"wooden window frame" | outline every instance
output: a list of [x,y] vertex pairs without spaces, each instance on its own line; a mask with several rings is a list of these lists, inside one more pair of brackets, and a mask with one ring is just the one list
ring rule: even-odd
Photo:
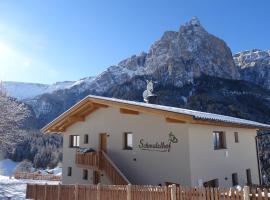
[[88,180],[88,170],[87,169],[83,169],[83,174],[82,179],[84,180]]
[[72,167],[68,167],[67,170],[67,176],[72,176]]
[[238,176],[238,174],[237,173],[233,173],[232,176],[232,186],[236,186],[239,185]]
[[[80,144],[80,136],[78,135],[70,135],[69,138],[69,147],[72,148],[78,148]],[[74,137],[76,141],[74,145]]]
[[[123,136],[124,142],[124,144],[123,149],[126,150],[133,150],[133,133],[131,132],[124,132]],[[128,135],[131,135],[132,139],[132,143],[131,146],[129,146],[128,141]]]
[[84,144],[89,144],[89,136],[90,135],[86,134],[84,136]]
[[234,135],[235,143],[239,143],[239,133],[238,132],[234,132]]
[[215,150],[227,149],[226,140],[226,133],[223,131],[213,131],[212,134],[213,139],[214,149]]

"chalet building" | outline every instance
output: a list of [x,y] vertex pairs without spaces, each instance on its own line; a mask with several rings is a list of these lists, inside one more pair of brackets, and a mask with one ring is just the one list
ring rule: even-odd
[[63,184],[75,183],[86,184],[128,184],[161,185],[173,183],[189,186],[215,186],[228,187],[236,185],[259,184],[259,170],[257,157],[255,137],[258,129],[270,129],[269,125],[232,117],[172,107],[94,96],[88,96],[57,118],[42,129],[45,134],[52,133],[62,133],[64,138],[63,149]]

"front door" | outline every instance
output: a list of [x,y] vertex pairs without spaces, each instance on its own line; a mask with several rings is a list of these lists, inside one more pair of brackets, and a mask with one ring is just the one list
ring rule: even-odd
[[107,134],[105,133],[100,133],[100,150],[103,150],[106,154],[107,152]]
[[93,172],[93,176],[94,184],[96,184],[100,183],[100,172],[95,170]]

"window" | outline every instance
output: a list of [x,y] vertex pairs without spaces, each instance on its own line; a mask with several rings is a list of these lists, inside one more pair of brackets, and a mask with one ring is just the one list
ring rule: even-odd
[[124,133],[124,149],[128,150],[132,150],[133,148],[133,134],[131,132],[128,132]]
[[84,137],[84,144],[88,144],[88,134],[85,134]]
[[247,183],[247,185],[252,185],[252,181],[251,170],[250,169],[246,169]]
[[225,132],[218,131],[214,131],[213,134],[214,149],[216,150],[221,149],[225,149],[226,147],[226,145]]
[[237,186],[238,184],[238,174],[237,173],[233,173],[232,176],[232,184],[233,186]]
[[68,167],[67,176],[72,176],[72,167]]
[[235,143],[239,143],[239,141],[238,132],[234,132]]
[[79,147],[79,144],[80,136],[76,135],[70,135],[70,147]]
[[219,182],[218,179],[214,179],[203,183],[203,186],[206,187],[218,187],[219,186]]
[[87,169],[83,169],[83,178],[84,180],[88,180],[88,170]]

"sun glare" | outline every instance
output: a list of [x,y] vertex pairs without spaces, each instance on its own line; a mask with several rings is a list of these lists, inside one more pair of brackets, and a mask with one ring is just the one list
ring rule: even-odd
[[10,48],[5,44],[2,42],[0,42],[0,56],[3,55],[5,55],[9,53],[10,52]]

